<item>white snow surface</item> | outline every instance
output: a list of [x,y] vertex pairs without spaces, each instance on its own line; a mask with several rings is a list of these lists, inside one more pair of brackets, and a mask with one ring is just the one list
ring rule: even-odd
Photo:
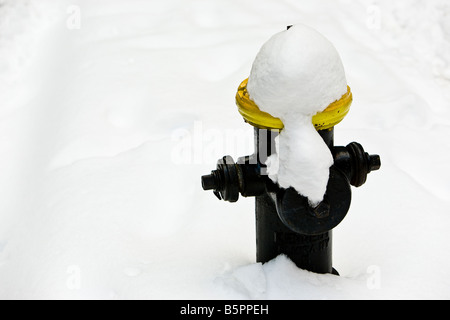
[[321,202],[325,193],[329,177],[329,169],[333,163],[333,158],[328,147],[314,128],[312,117],[323,110],[333,102],[341,98],[347,91],[347,85],[344,68],[339,55],[334,46],[322,35],[310,27],[301,24],[297,24],[285,30],[274,35],[262,46],[253,63],[247,87],[250,98],[258,105],[260,109],[282,120],[284,128],[276,138],[276,153],[270,156],[267,161],[267,170],[270,178],[284,188],[292,187],[308,198],[310,203],[314,206]]
[[[131,0],[65,1],[0,0],[0,293],[2,299],[360,299],[450,299],[450,169],[450,141],[448,137],[450,126],[450,4],[445,0],[374,1],[324,0],[316,1],[270,0],[263,3],[255,0]],[[333,43],[341,57],[354,98],[350,112],[335,129],[335,145],[343,145],[358,140],[368,152],[381,155],[382,169],[369,175],[366,185],[352,189],[352,204],[346,219],[333,230],[333,264],[341,276],[313,274],[299,269],[283,255],[264,265],[255,262],[254,200],[242,198],[235,204],[220,201],[201,188],[200,176],[213,170],[217,159],[228,153],[236,158],[254,152],[251,143],[238,147],[236,142],[251,141],[253,132],[236,110],[234,99],[238,84],[249,75],[254,57],[266,40],[289,25],[300,23],[313,27]]]

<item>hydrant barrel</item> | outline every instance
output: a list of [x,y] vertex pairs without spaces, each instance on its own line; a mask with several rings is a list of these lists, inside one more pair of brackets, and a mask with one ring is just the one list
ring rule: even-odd
[[[299,234],[286,226],[284,222],[280,219],[277,209],[276,202],[271,195],[271,191],[276,191],[280,187],[273,185],[267,188],[269,192],[256,197],[255,209],[256,219],[256,255],[257,262],[265,263],[277,257],[278,255],[283,254],[293,261],[298,267],[304,269],[317,273],[337,273],[332,266],[332,231],[330,230],[320,234],[312,235]],[[255,150],[257,150],[259,165],[264,167],[264,163],[268,156],[275,152],[274,147],[274,140],[277,135],[277,131],[255,128]],[[333,147],[333,128],[319,131],[319,133],[330,148]]]
[[266,193],[265,195],[256,197],[256,226],[257,262],[265,263],[275,258],[281,254],[284,254],[300,268],[317,273],[337,273],[333,270],[332,263],[332,230],[318,235],[302,235],[292,231],[283,224],[277,215],[275,204]]

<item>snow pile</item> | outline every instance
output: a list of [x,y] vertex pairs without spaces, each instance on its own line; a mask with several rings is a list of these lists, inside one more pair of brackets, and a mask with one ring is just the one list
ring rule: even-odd
[[[283,255],[281,255],[273,260],[265,264],[258,263],[239,267],[231,271],[225,273],[215,281],[225,297],[233,292],[238,299],[282,299],[286,300],[299,299],[305,300],[326,299],[341,299],[343,292],[350,299],[359,299],[358,293],[362,284],[377,285],[371,278],[371,274],[355,279],[346,279],[329,274],[321,275],[298,269],[295,264]],[[367,298],[377,298],[376,290],[368,293]],[[298,284],[301,283],[301,291],[299,291]],[[326,292],[322,290],[325,286],[327,288]]]
[[288,30],[278,33],[263,45],[253,64],[247,87],[251,99],[258,105],[261,110],[281,119],[285,127],[276,138],[276,153],[267,159],[268,173],[270,178],[284,188],[294,187],[299,193],[307,197],[312,205],[316,205],[322,200],[325,193],[329,175],[329,168],[333,163],[333,159],[329,149],[312,124],[312,116],[324,110],[328,105],[342,97],[347,91],[347,84],[344,69],[340,58],[334,46],[323,36],[311,28],[303,25],[295,25]]

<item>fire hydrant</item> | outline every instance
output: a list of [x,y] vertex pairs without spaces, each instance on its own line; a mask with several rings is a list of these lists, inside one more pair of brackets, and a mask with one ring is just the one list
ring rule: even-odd
[[332,265],[332,231],[345,217],[350,207],[351,197],[351,186],[359,187],[365,183],[369,172],[380,169],[380,157],[376,155],[369,155],[358,142],[353,142],[345,146],[334,146],[334,128],[348,113],[352,100],[352,94],[349,86],[346,94],[312,118],[314,126],[330,150],[335,163],[330,167],[329,178],[324,199],[317,205],[312,207],[308,199],[292,188],[285,189],[280,187],[267,176],[265,163],[268,157],[275,152],[275,138],[283,128],[282,121],[261,110],[249,97],[246,78],[240,85],[236,95],[236,102],[239,111],[246,122],[254,126],[255,144],[255,154],[239,158],[236,163],[231,156],[225,156],[218,160],[216,169],[201,178],[203,190],[212,190],[219,199],[236,203],[240,194],[245,197],[256,197],[256,262],[266,263],[282,253],[292,260],[299,268],[318,273],[329,273],[338,274]]

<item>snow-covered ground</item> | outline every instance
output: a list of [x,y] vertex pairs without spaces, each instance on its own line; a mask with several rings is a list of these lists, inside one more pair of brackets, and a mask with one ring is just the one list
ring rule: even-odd
[[[239,0],[0,0],[0,298],[119,299],[450,299],[450,138],[450,4],[447,0],[373,1]],[[383,167],[370,175],[365,185],[353,191],[352,207],[345,220],[334,231],[334,266],[342,276],[318,275],[298,269],[283,255],[264,265],[255,263],[254,199],[241,198],[235,205],[221,201],[201,189],[200,176],[214,168],[216,160],[227,153],[235,157],[251,153],[252,128],[244,123],[233,102],[239,83],[248,76],[256,53],[269,37],[295,23],[305,23],[325,35],[339,51],[354,98],[350,113],[335,129],[336,146],[358,140],[368,152],[380,154]]]

